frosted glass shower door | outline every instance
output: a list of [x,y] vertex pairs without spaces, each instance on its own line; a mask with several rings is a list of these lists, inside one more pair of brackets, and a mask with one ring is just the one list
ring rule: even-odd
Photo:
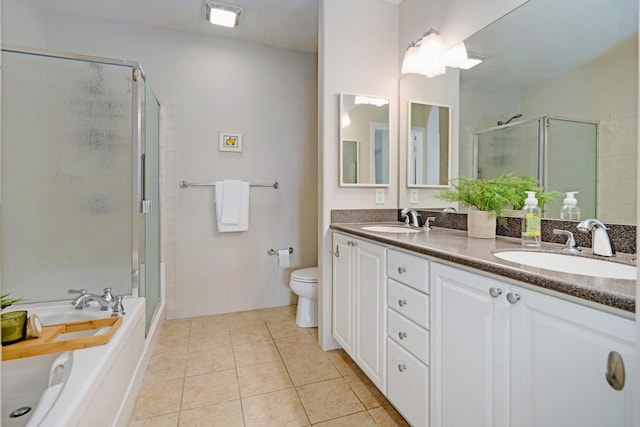
[[103,288],[112,286],[114,294],[131,294],[133,259],[134,197],[132,169],[134,155],[133,132],[133,93],[132,66],[2,50],[2,57],[2,279],[3,293],[25,298],[30,302],[69,299],[68,288],[85,288],[94,293],[101,293]]
[[475,134],[476,141],[476,168],[477,178],[488,179],[492,178],[499,174],[512,173],[519,175],[524,173],[538,178],[540,170],[540,162],[541,136],[539,131],[540,119],[526,122],[521,122],[501,128],[495,128]]

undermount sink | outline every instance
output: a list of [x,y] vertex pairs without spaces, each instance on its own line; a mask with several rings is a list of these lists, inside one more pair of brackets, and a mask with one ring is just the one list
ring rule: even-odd
[[415,228],[411,228],[404,226],[380,225],[374,226],[368,226],[362,227],[363,230],[384,233],[417,233],[423,231]]
[[561,272],[582,275],[615,279],[636,280],[637,276],[637,271],[636,267],[604,260],[583,257],[556,253],[525,251],[505,251],[493,253],[498,258],[523,265]]

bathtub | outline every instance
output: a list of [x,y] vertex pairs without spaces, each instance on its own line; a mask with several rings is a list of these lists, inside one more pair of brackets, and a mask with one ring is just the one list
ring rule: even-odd
[[[145,345],[144,326],[145,298],[127,298],[123,301],[126,314],[120,327],[107,344],[69,352],[50,354],[2,362],[2,427],[34,427],[111,426],[120,424],[124,408],[131,408],[130,400],[135,398],[136,390],[132,391],[132,380],[137,374]],[[107,317],[110,313],[100,311],[98,305],[82,310],[76,310],[67,301],[44,304],[21,305],[19,309],[27,309],[30,314],[37,314],[44,325],[97,318]],[[27,410],[30,406],[31,410],[20,416],[14,417]]]

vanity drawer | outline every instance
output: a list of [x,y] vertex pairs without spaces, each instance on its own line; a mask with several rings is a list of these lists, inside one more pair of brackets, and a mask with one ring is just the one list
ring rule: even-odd
[[389,277],[387,285],[387,305],[406,317],[412,320],[419,325],[427,329],[429,328],[429,296],[417,291],[394,280]]
[[396,311],[388,307],[387,312],[387,328],[389,337],[425,364],[429,365],[429,332],[396,312]]
[[427,426],[429,419],[428,413],[429,409],[429,368],[411,355],[388,337],[387,342],[387,396],[390,401],[412,426]]
[[388,276],[398,281],[425,293],[429,293],[429,261],[425,259],[398,251],[388,250]]

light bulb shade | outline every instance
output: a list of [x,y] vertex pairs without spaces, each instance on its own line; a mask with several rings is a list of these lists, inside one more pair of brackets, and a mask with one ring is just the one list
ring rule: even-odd
[[446,50],[438,33],[430,30],[423,38],[420,44],[419,52],[420,62],[420,73],[430,77],[445,73],[445,56]]
[[464,42],[460,42],[460,43],[447,50],[445,56],[445,65],[450,67],[454,67],[458,68],[466,64],[468,60],[467,53]]
[[238,25],[241,12],[240,8],[234,6],[218,3],[206,1],[206,19],[212,24],[227,27],[234,27]]
[[459,65],[459,68],[467,70],[483,62],[483,59],[479,58],[469,57],[465,63]]
[[404,58],[401,72],[402,74],[413,73],[420,73],[420,58],[419,53],[420,49],[419,46],[413,45],[406,50]]

